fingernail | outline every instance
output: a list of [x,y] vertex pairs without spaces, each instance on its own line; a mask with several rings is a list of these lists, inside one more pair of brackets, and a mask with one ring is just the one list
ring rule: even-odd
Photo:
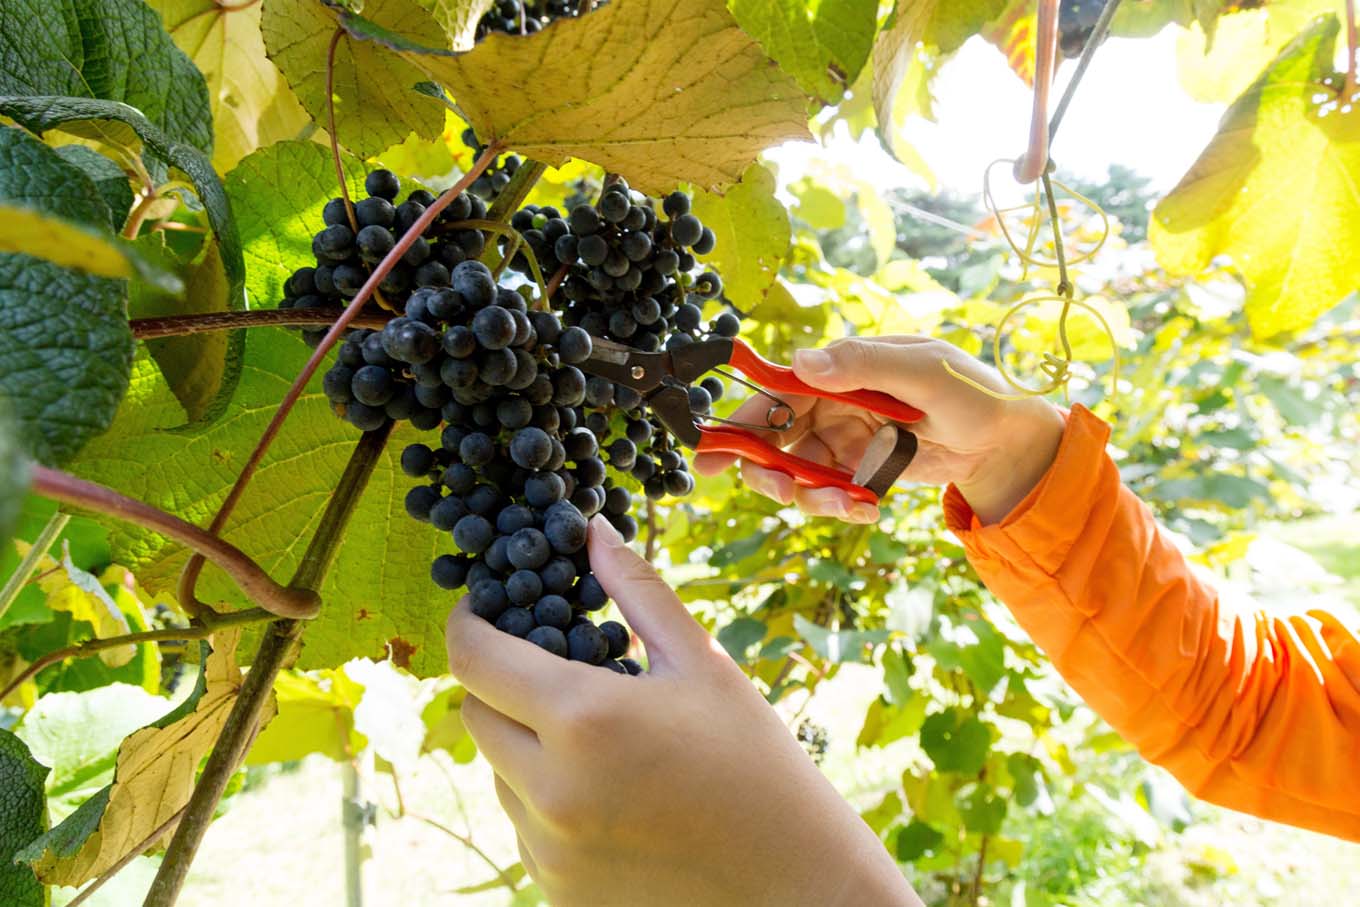
[[597,536],[602,544],[611,547],[621,547],[624,543],[621,535],[615,528],[603,515],[596,514],[590,521],[589,527],[591,534]]
[[829,373],[832,368],[832,358],[826,351],[817,349],[796,350],[793,359],[796,370],[809,374],[816,375]]
[[848,515],[848,519],[861,523],[876,523],[880,516],[879,508],[871,504],[861,502],[854,505],[851,509]]

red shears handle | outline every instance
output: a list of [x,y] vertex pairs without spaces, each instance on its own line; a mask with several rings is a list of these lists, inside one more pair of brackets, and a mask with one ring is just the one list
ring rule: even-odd
[[854,482],[850,474],[792,455],[761,440],[746,430],[722,426],[700,426],[700,442],[695,449],[702,453],[726,453],[740,456],[763,467],[785,473],[801,486],[815,488],[831,487],[843,490],[855,500],[877,505],[880,499],[873,491]]
[[733,339],[730,364],[742,372],[753,382],[773,392],[803,395],[849,403],[899,423],[911,423],[924,419],[924,412],[884,393],[868,390],[833,392],[814,387],[797,378],[792,369],[772,363],[758,355],[750,346],[740,339]]

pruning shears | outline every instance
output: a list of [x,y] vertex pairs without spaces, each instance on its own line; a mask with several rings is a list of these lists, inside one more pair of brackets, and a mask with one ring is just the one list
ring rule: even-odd
[[[901,426],[924,419],[924,412],[884,393],[867,390],[830,392],[805,383],[789,368],[766,361],[741,339],[715,338],[698,341],[670,351],[648,352],[594,337],[591,356],[579,366],[585,371],[638,391],[660,422],[685,446],[699,453],[725,453],[740,456],[758,465],[785,473],[802,487],[843,489],[854,500],[876,504],[915,456],[917,437]],[[754,432],[784,432],[792,427],[796,416],[791,407],[777,396],[781,392],[849,403],[890,420],[874,437],[855,475],[787,453]],[[690,404],[689,386],[711,370],[744,384],[773,400],[764,425],[734,422],[694,412]],[[721,370],[720,366],[731,366],[744,374],[749,381]]]

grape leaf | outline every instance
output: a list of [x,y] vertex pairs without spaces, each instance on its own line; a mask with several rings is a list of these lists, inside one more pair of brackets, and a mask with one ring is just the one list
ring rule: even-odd
[[[69,459],[83,443],[106,427],[126,386],[133,343],[124,315],[125,281],[80,274],[20,253],[0,253],[0,396],[8,396],[18,420],[18,438],[29,454],[41,462],[56,464]],[[0,127],[0,201],[13,202],[93,228],[108,223],[108,208],[87,176],[30,135],[11,127]]]
[[246,758],[247,766],[297,760],[316,752],[337,761],[353,758],[368,742],[354,727],[354,711],[364,691],[341,670],[329,670],[316,675],[292,671],[281,672],[275,681],[274,692],[279,714],[258,735]]
[[118,746],[126,736],[163,715],[169,706],[167,700],[130,684],[116,683],[82,692],[60,692],[41,696],[31,710],[24,715],[15,732],[30,748],[37,759],[53,770],[46,784],[50,807],[56,820],[63,818],[112,780]]
[[616,0],[582,17],[562,20],[531,36],[490,35],[467,54],[442,52],[372,28],[372,23],[350,12],[337,12],[349,33],[382,42],[448,88],[477,135],[556,167],[573,156],[620,173],[638,190],[658,195],[685,181],[716,191],[737,180],[759,151],[786,139],[807,138],[807,99],[795,82],[776,67],[738,26],[721,0],[690,0],[682,5],[663,0]]
[[[45,884],[78,885],[108,869],[130,849],[143,844],[153,831],[187,804],[201,759],[210,751],[238,693],[243,676],[234,659],[239,630],[218,632],[210,645],[203,643],[204,668],[193,691],[183,703],[158,721],[129,735],[119,748],[113,781],[48,833],[24,847],[15,857],[29,864]],[[271,702],[261,719],[265,722],[274,715]]]
[[1161,264],[1175,274],[1193,274],[1208,266],[1215,256],[1228,254],[1247,284],[1246,313],[1255,337],[1268,338],[1305,327],[1348,295],[1360,281],[1360,224],[1360,110],[1336,107],[1335,96],[1341,77],[1331,70],[1338,25],[1330,15],[1300,34],[1225,113],[1218,133],[1174,190],[1155,209],[1149,236]]
[[981,35],[1003,53],[1012,71],[1029,87],[1033,87],[1037,28],[1035,0],[1010,0],[1005,10],[981,31]]
[[29,867],[16,863],[14,858],[17,851],[46,830],[47,818],[44,785],[49,770],[36,760],[25,743],[8,730],[0,730],[0,902],[9,907],[45,907],[47,900],[46,892]]
[[[73,619],[89,623],[96,638],[123,636],[130,632],[127,618],[97,578],[90,573],[75,566],[67,546],[59,563],[49,554],[39,558],[37,584],[47,598],[47,605],[51,610],[69,612]],[[109,667],[119,667],[128,663],[136,655],[137,647],[135,643],[102,650],[97,655]],[[15,541],[20,556],[27,556],[31,548],[27,542]]]
[[761,303],[772,286],[787,255],[791,238],[791,227],[787,211],[775,195],[776,181],[773,173],[765,166],[754,164],[743,174],[742,181],[721,196],[709,193],[696,193],[693,200],[693,213],[715,232],[717,243],[712,253],[703,257],[704,263],[715,268],[722,277],[725,295],[737,308],[748,311]]
[[54,149],[64,160],[82,170],[91,180],[109,208],[110,216],[108,223],[109,228],[116,233],[120,231],[133,205],[133,195],[128,176],[122,171],[121,167],[110,159],[84,145],[62,145]]
[[[71,98],[36,97],[32,98],[0,97],[0,112],[12,117],[34,131],[41,132],[58,125],[74,122],[113,120],[130,126],[154,154],[185,173],[193,183],[217,241],[225,283],[225,294],[210,300],[194,300],[196,311],[242,310],[246,308],[245,269],[240,240],[227,196],[210,160],[200,151],[161,132],[135,109],[119,103]],[[206,362],[204,366],[220,373],[217,396],[202,406],[199,421],[212,421],[223,411],[239,379],[239,353],[242,331],[224,345],[218,340],[199,338],[195,341]],[[193,389],[185,389],[185,398],[194,399]]]
[[953,772],[973,776],[983,768],[990,745],[991,737],[988,727],[975,716],[961,709],[953,707],[929,716],[922,725],[919,737],[922,748],[940,772]]
[[432,14],[442,27],[448,39],[449,46],[455,51],[465,51],[471,49],[474,44],[476,27],[482,16],[496,5],[496,0],[415,0],[419,5]]
[[38,95],[101,99],[129,104],[174,141],[185,142],[203,151],[211,150],[213,138],[208,96],[202,75],[166,35],[157,16],[140,0],[0,0],[0,95]]
[[[329,150],[315,142],[281,142],[247,156],[226,178],[226,188],[240,230],[248,276],[246,291],[256,306],[273,307],[282,299],[285,281],[297,267],[316,264],[309,254],[313,235],[324,227],[322,211],[326,202],[339,193]],[[342,158],[352,197],[362,197],[365,173],[363,163],[345,154]]]
[[[344,34],[336,48],[334,74],[337,137],[342,145],[357,155],[368,157],[404,140],[412,132],[429,141],[440,135],[445,120],[441,106],[413,91],[413,86],[425,78],[418,69],[378,45]],[[265,0],[261,25],[267,52],[314,121],[324,128],[327,122],[326,66],[329,46],[337,27],[337,11],[319,0]],[[366,15],[379,27],[414,41],[427,41],[441,29],[432,16],[412,0],[377,0],[364,5]]]
[[176,45],[195,63],[205,79],[213,117],[214,143],[213,164],[224,174],[254,149],[297,136],[310,119],[266,53],[260,28],[261,8],[259,3],[239,2],[228,4],[207,0],[146,0],[161,17]]
[[103,227],[96,229],[24,206],[0,203],[0,253],[22,253],[65,267],[104,277],[119,278],[138,277],[166,292],[179,293],[185,288],[177,277],[162,270],[139,253],[135,247],[109,234]]
[[916,819],[912,819],[911,823],[901,829],[896,838],[895,855],[899,862],[910,863],[925,855],[932,853],[944,843],[944,836],[933,827]]
[[855,80],[868,58],[877,28],[877,0],[845,0],[833,3],[789,0],[728,0],[728,7],[743,30],[757,41],[768,55],[797,80],[803,91],[827,104],[835,104]]

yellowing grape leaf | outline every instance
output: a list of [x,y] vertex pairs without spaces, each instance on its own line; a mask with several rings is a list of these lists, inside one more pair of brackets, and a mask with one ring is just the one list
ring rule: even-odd
[[853,83],[869,56],[877,26],[877,0],[836,0],[830,3],[819,0],[727,0],[729,8],[745,32],[753,37],[782,68],[796,79],[806,92],[828,104],[838,101],[849,84]]
[[133,246],[102,230],[23,205],[0,203],[0,253],[21,253],[101,277],[120,278],[139,277],[166,292],[177,293],[183,290],[183,284],[174,276],[157,268],[140,255]]
[[230,170],[239,160],[257,148],[297,136],[308,122],[308,116],[274,65],[267,59],[260,29],[261,4],[246,2],[221,3],[215,0],[148,0],[148,4],[159,14],[176,45],[193,61],[205,78],[213,117],[214,143],[213,162],[221,173]]
[[419,5],[433,15],[445,32],[449,45],[453,50],[464,51],[471,49],[475,41],[475,32],[478,22],[486,12],[495,6],[496,0],[415,0]]
[[772,285],[787,255],[791,236],[791,228],[787,211],[775,195],[775,175],[763,165],[754,164],[743,174],[742,181],[722,195],[700,192],[693,198],[693,213],[715,232],[717,242],[713,252],[703,258],[705,264],[713,266],[723,278],[725,296],[739,309],[747,312],[761,302]]
[[1330,15],[1300,34],[1225,113],[1218,133],[1177,187],[1155,209],[1149,235],[1160,262],[1172,273],[1193,274],[1208,266],[1215,256],[1228,254],[1247,284],[1246,312],[1254,335],[1263,339],[1305,327],[1360,285],[1360,112],[1349,104],[1337,107],[1336,96],[1341,77],[1332,71],[1333,52],[1339,25]]
[[737,181],[760,150],[785,140],[807,138],[807,97],[738,26],[722,0],[615,0],[583,17],[564,19],[531,36],[490,35],[467,54],[444,53],[371,28],[371,23],[351,13],[340,14],[350,32],[385,43],[448,89],[482,141],[500,140],[510,148],[555,167],[573,156],[622,174],[638,190],[658,195],[685,181],[715,191]]
[[[415,92],[412,87],[426,78],[418,70],[380,45],[343,34],[336,48],[334,78],[336,133],[341,144],[357,155],[368,157],[405,140],[412,131],[428,141],[440,136],[445,121],[441,105]],[[314,121],[325,128],[328,120],[326,78],[328,49],[342,14],[319,0],[264,0],[261,27],[267,52]],[[368,20],[393,35],[415,41],[427,42],[443,33],[433,17],[412,0],[372,0],[364,6]]]
[[247,766],[297,760],[316,752],[336,761],[350,759],[366,746],[366,738],[354,729],[354,710],[363,695],[363,687],[352,680],[342,670],[330,669],[308,675],[294,670],[280,672],[273,687],[279,714],[258,735],[246,758]]
[[[239,690],[243,675],[234,659],[239,630],[218,632],[212,641],[211,655],[204,643],[204,667],[195,688],[185,702],[157,722],[132,733],[120,746],[112,784],[95,795],[56,827],[18,852],[16,858],[30,864],[40,880],[49,885],[79,885],[109,868],[130,850],[155,846],[157,841],[146,842],[153,832],[187,804],[200,762],[210,752]],[[266,722],[275,714],[272,701],[263,714],[262,722]],[[168,839],[172,827],[159,841]]]
[[[127,619],[108,592],[94,575],[75,566],[71,559],[69,542],[63,542],[63,560],[59,563],[49,555],[43,555],[38,564],[38,586],[46,596],[46,601],[49,608],[70,613],[73,619],[89,623],[93,628],[96,639],[121,636],[131,632]],[[99,651],[99,658],[111,667],[118,667],[128,663],[137,653],[136,643]],[[26,557],[33,546],[17,539],[14,544],[21,557]]]
[[1011,0],[1002,14],[981,32],[982,36],[1004,54],[1011,69],[1026,85],[1032,87],[1034,79],[1037,22],[1035,0]]

